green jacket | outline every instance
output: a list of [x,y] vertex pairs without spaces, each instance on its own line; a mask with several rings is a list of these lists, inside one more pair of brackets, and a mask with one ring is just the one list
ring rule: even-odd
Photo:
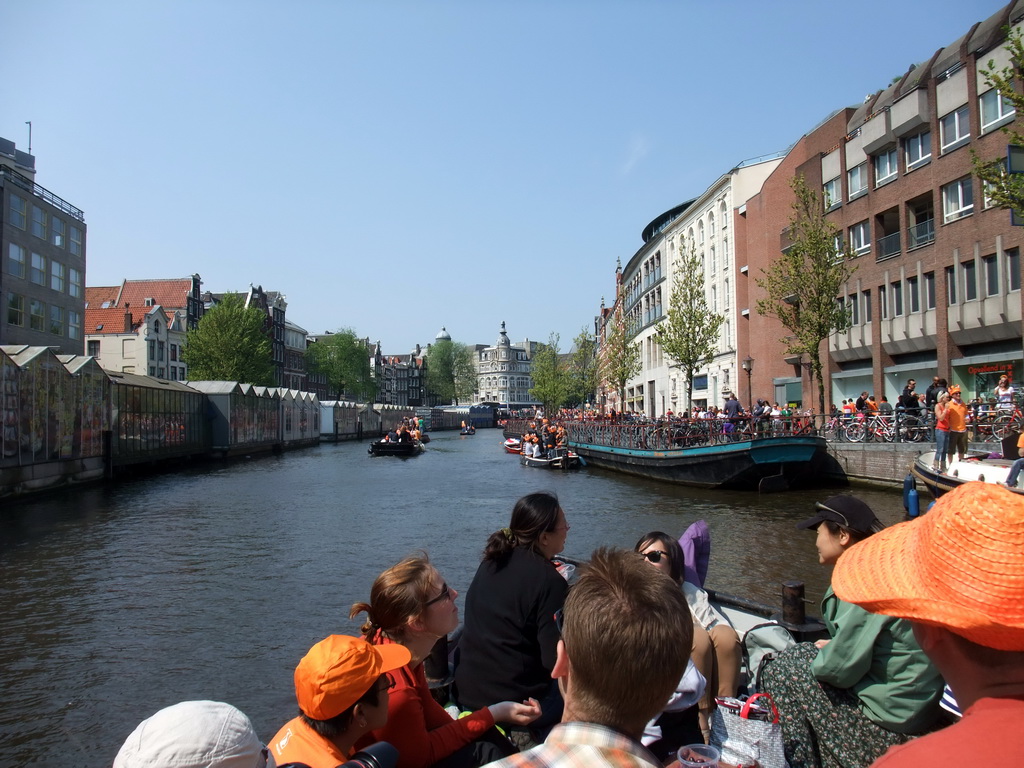
[[840,600],[830,587],[821,602],[822,615],[832,639],[817,655],[811,669],[818,680],[839,688],[852,690],[859,698],[863,714],[874,722],[892,731],[903,734],[920,733],[932,724],[939,712],[939,703],[944,685],[943,679],[916,642],[909,621],[869,612],[860,607]]

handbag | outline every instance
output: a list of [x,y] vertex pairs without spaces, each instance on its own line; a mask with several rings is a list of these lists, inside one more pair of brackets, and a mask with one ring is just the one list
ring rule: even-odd
[[721,761],[739,766],[759,766],[763,768],[789,768],[784,752],[782,728],[777,708],[769,693],[757,693],[742,702],[728,700],[743,705],[737,708],[721,705],[717,706],[712,714],[711,731],[711,744],[721,749]]

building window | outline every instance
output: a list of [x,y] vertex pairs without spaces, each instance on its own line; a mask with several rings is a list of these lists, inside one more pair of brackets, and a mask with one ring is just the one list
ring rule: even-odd
[[867,165],[866,161],[848,171],[848,189],[849,199],[852,200],[859,196],[863,195],[868,190]]
[[33,235],[43,240],[47,240],[47,215],[46,211],[32,204],[32,226],[31,231]]
[[1006,257],[1006,262],[1008,291],[1015,291],[1020,290],[1021,284],[1019,249],[1015,248],[1005,251]]
[[36,253],[31,253],[31,264],[30,281],[38,285],[46,286],[46,261],[44,257]]
[[45,303],[34,299],[30,301],[30,329],[37,331],[45,331]]
[[903,315],[903,297],[901,281],[896,281],[891,284],[893,317],[899,317]]
[[99,357],[100,353],[100,340],[87,340],[87,355],[93,357]]
[[828,211],[841,205],[842,200],[841,181],[839,176],[826,182],[823,186],[823,193],[825,206]]
[[872,311],[871,294],[870,290],[862,292],[864,324],[868,324],[872,322]]
[[856,294],[851,294],[846,301],[850,311],[850,319],[851,325],[855,326],[860,324],[859,305]]
[[870,228],[869,221],[865,220],[852,226],[849,231],[849,237],[850,245],[856,255],[861,255],[870,251]]
[[11,224],[21,230],[25,230],[27,226],[27,204],[26,200],[14,194],[10,194],[10,204]]
[[949,305],[955,305],[957,302],[957,295],[955,275],[955,271],[953,267],[945,267],[945,273],[947,289],[947,299]]
[[57,261],[51,259],[50,264],[50,289],[63,293],[65,289],[65,269],[64,265]]
[[50,305],[50,319],[49,330],[52,335],[64,336],[64,308],[57,305]]
[[70,231],[69,250],[73,255],[82,256],[82,231],[77,227],[71,224]]
[[931,155],[930,140],[930,129],[909,137],[904,140],[905,163],[908,171],[930,162]]
[[63,249],[65,246],[65,224],[63,220],[56,217],[51,217],[51,240],[52,244]]
[[946,115],[940,119],[940,132],[941,152],[946,153],[967,143],[970,137],[969,116],[968,105],[964,106]]
[[874,157],[875,178],[875,186],[878,187],[895,179],[897,175],[898,169],[897,150],[894,148],[879,154]]
[[81,338],[81,315],[78,311],[72,310],[68,310],[68,338],[70,339],[77,340]]
[[1015,109],[1012,101],[1002,96],[997,89],[993,88],[980,96],[981,119],[981,132],[985,133],[996,128],[1001,124],[1010,120],[1015,115]]
[[26,275],[26,264],[27,258],[25,249],[18,245],[10,242],[9,246],[8,269],[8,273],[13,277],[24,279]]
[[157,342],[157,361],[164,361],[165,355],[165,342],[161,340]]
[[972,178],[968,176],[942,186],[942,193],[944,216],[944,222],[948,223],[960,219],[973,213]]
[[82,295],[81,272],[74,268],[69,268],[69,282],[68,291],[69,295],[76,298],[80,298]]
[[148,343],[148,360],[152,361],[155,360],[156,355],[155,350],[155,340],[150,340]]
[[8,309],[7,314],[7,323],[14,326],[24,327],[24,297],[20,295],[12,293],[8,293],[8,298],[7,305]]
[[170,346],[170,352],[169,350],[170,357],[170,361],[177,362],[178,358],[178,345],[172,343]]
[[877,296],[878,294],[880,309],[880,316],[882,320],[888,319],[888,311],[887,294],[885,286],[879,286]]
[[907,278],[907,301],[909,312],[914,313],[920,312],[920,301],[919,280],[917,276],[912,276]]
[[964,302],[978,299],[977,273],[975,262],[971,260],[962,263],[964,280]]
[[925,295],[926,309],[936,309],[936,300],[937,302],[935,283],[935,276],[934,272],[929,272],[924,274],[925,288]]
[[998,267],[997,260],[995,255],[984,256],[982,260],[986,290],[986,296],[995,296],[999,294],[999,288]]

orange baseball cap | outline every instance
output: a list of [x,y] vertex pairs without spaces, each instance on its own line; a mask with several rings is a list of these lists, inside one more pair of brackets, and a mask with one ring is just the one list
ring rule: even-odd
[[360,638],[338,635],[332,635],[313,646],[296,667],[294,678],[297,701],[301,711],[308,717],[317,720],[327,720],[339,715],[352,706],[372,687],[381,674],[405,666],[412,659],[409,650],[400,644],[373,645]]
[[881,531],[854,545],[839,558],[831,581],[837,597],[869,611],[942,627],[980,645],[1006,651],[1024,651],[1024,497],[996,484],[972,481],[942,496],[928,514]]

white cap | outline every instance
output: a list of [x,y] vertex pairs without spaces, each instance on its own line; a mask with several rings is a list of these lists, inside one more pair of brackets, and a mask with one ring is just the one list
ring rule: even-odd
[[259,739],[248,717],[236,708],[226,703],[210,701],[189,701],[176,704],[161,710],[139,724],[123,744],[113,762],[113,768],[245,768],[275,768],[276,764],[273,757]]

